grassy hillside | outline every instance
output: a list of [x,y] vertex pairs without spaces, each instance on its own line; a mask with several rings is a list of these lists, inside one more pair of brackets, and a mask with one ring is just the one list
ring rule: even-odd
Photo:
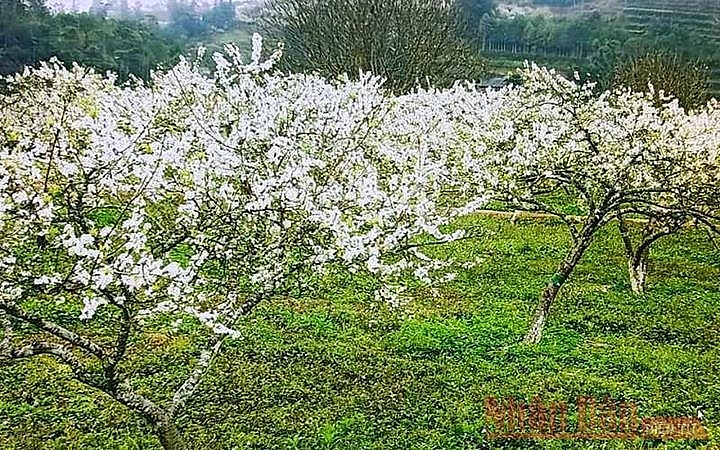
[[[522,221],[514,226],[505,219],[468,219],[489,229],[487,237],[437,250],[462,261],[477,261],[477,267],[462,271],[454,282],[437,289],[415,287],[408,305],[396,311],[372,300],[370,280],[340,275],[329,280],[321,295],[264,305],[242,323],[242,339],[234,342],[215,366],[198,399],[180,425],[201,449],[471,449],[494,448],[583,449],[718,448],[720,439],[720,254],[701,233],[690,233],[660,242],[652,254],[649,291],[643,298],[631,295],[615,228],[609,226],[587,254],[555,306],[544,341],[537,348],[519,345],[539,292],[569,243],[561,227],[553,222]],[[68,372],[46,359],[0,367],[0,440],[3,449],[154,449],[160,447],[142,422],[117,405],[69,380]],[[487,396],[573,401],[579,395],[637,402],[640,416],[688,416],[703,411],[711,441],[488,441],[482,400]],[[190,357],[195,348],[180,334],[157,333],[136,345],[138,368],[151,363],[140,390],[155,399],[170,395],[164,386],[178,382],[182,374],[167,369]]]

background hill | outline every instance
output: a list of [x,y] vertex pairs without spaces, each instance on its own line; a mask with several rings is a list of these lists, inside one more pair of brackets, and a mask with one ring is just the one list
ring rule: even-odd
[[716,95],[720,93],[720,32],[720,0],[512,0],[497,2],[494,17],[486,16],[486,31],[480,39],[481,49],[489,59],[491,71],[498,75],[521,64],[524,59],[555,66],[561,69],[596,72],[604,70],[603,63],[615,53],[641,54],[651,48],[677,53],[692,60],[699,60],[711,68],[711,92]]

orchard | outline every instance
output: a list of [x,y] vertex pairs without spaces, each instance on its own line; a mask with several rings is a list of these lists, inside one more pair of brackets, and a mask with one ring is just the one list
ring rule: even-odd
[[[308,299],[339,274],[371,280],[373,297],[399,311],[412,301],[409,289],[443,289],[479,263],[463,261],[442,250],[493,234],[488,222],[467,220],[485,215],[490,208],[549,215],[562,225],[571,243],[557,258],[544,286],[536,286],[534,314],[524,316],[525,332],[507,345],[541,346],[546,323],[554,321],[554,307],[573,300],[560,295],[599,233],[618,229],[631,290],[642,297],[647,285],[663,285],[662,275],[647,271],[650,251],[659,239],[697,229],[716,234],[720,212],[720,106],[714,101],[688,112],[671,98],[656,107],[656,96],[624,90],[596,92],[593,84],[532,65],[521,71],[522,84],[494,90],[459,81],[448,89],[422,88],[397,96],[383,89],[383,80],[366,72],[356,80],[277,72],[273,67],[282,57],[282,47],[263,58],[261,38],[255,34],[249,63],[233,45],[212,56],[215,69],[209,74],[197,61],[184,59],[170,69],[156,72],[148,83],[137,79],[119,86],[114,78],[77,65],[69,69],[53,60],[8,78],[0,120],[0,358],[7,361],[47,356],[68,368],[74,380],[112,399],[144,419],[165,449],[193,448],[193,438],[177,423],[191,408],[202,408],[203,385],[227,346],[241,339],[256,309],[288,297]],[[159,394],[140,390],[137,360],[145,336],[172,331],[193,341],[194,354],[174,361],[181,376]]]

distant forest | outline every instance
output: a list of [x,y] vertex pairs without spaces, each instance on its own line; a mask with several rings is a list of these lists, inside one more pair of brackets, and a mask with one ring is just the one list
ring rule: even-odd
[[[486,58],[489,76],[506,72],[525,58],[556,65],[560,69],[593,73],[600,82],[618,61],[658,49],[662,49],[711,68],[714,79],[720,65],[720,54],[716,32],[719,7],[703,0],[693,0],[684,2],[637,0],[622,1],[623,8],[611,14],[588,11],[588,2],[573,0],[533,0],[534,5],[567,8],[568,14],[554,15],[529,14],[510,16],[499,14],[494,0],[457,0],[463,19],[457,33]],[[43,0],[0,0],[0,74],[11,74],[37,62],[55,56],[66,62],[74,61],[104,71],[114,71],[122,81],[131,76],[147,79],[156,66],[173,64],[178,56],[201,44],[216,44],[222,40],[248,38],[250,24],[237,22],[231,2],[221,2],[214,8],[201,14],[184,2],[170,1],[169,23],[162,26],[150,18],[133,16],[110,18],[98,14],[82,13],[51,14]],[[676,14],[666,14],[674,5],[682,5]],[[720,81],[714,80],[713,91],[720,92]]]
[[601,83],[606,81],[613,67],[621,61],[660,51],[674,55],[691,64],[707,67],[711,75],[711,91],[716,94],[720,91],[720,2],[713,0],[619,0],[614,9],[602,11],[592,7],[597,2],[577,0],[533,0],[534,5],[566,8],[563,14],[556,15],[538,14],[526,14],[509,17],[494,13],[496,5],[485,0],[465,0],[464,7],[471,19],[471,38],[488,60],[490,66],[497,74],[525,59],[534,60],[555,66],[568,72],[576,70],[582,73],[592,73]]
[[98,72],[113,71],[123,82],[131,75],[148,80],[151,71],[159,66],[174,64],[179,56],[200,41],[207,40],[215,33],[236,27],[232,3],[223,2],[203,14],[198,14],[186,3],[170,2],[170,23],[161,27],[156,20],[144,16],[136,17],[129,11],[126,17],[108,18],[102,13],[70,13],[52,14],[43,0],[0,0],[0,74],[7,75],[21,70],[25,65],[31,65],[54,56],[65,63],[74,62],[95,68]]

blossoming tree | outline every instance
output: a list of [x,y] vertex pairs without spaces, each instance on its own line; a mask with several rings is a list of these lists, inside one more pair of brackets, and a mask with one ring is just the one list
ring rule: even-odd
[[[466,82],[445,90],[426,89],[395,98],[382,91],[380,80],[370,75],[330,82],[312,75],[269,73],[280,52],[261,60],[261,39],[255,35],[250,64],[243,64],[236,46],[213,56],[217,69],[210,75],[186,59],[169,71],[157,73],[150,85],[121,86],[78,66],[68,71],[54,61],[13,77],[1,102],[0,130],[0,357],[14,359],[48,355],[70,367],[76,380],[101,391],[147,419],[166,449],[184,448],[185,440],[175,424],[227,339],[239,337],[236,324],[259,303],[284,294],[297,285],[312,283],[331,266],[370,273],[382,282],[381,296],[394,300],[392,284],[409,273],[425,281],[449,263],[428,258],[421,247],[468,237],[462,232],[447,234],[441,229],[455,217],[482,207],[489,194],[518,208],[549,213],[566,224],[573,244],[542,292],[525,342],[539,342],[553,302],[596,235],[609,221],[637,216],[654,219],[653,226],[676,217],[714,223],[717,206],[717,145],[718,115],[713,107],[688,115],[673,102],[657,108],[645,95],[622,92],[594,95],[591,85],[564,78],[546,69],[526,68],[524,86],[482,91]],[[142,392],[130,367],[146,333],[178,320],[205,324],[196,335],[201,350],[182,364],[183,377],[164,394]],[[643,240],[625,242],[633,255],[647,250]]]
[[[720,215],[720,161],[718,147],[720,136],[720,118],[716,102],[712,101],[704,107],[686,114],[677,114],[666,119],[680,122],[667,126],[673,130],[674,142],[668,143],[667,154],[661,164],[655,164],[655,172],[667,174],[663,188],[653,193],[642,204],[640,208],[629,208],[618,215],[618,228],[623,242],[632,292],[639,294],[644,293],[648,272],[648,257],[652,245],[663,237],[678,233],[689,226],[705,227],[710,233],[717,234]],[[643,219],[639,226],[628,220],[629,216]],[[669,108],[676,108],[672,99],[666,99]]]
[[[117,88],[113,81],[76,66],[70,71],[53,61],[14,77],[9,83],[10,93],[0,99],[4,106],[0,127],[0,317],[3,324],[0,357],[15,359],[48,354],[70,367],[76,380],[101,391],[148,420],[165,449],[184,448],[185,442],[175,423],[228,338],[238,337],[233,325],[259,303],[284,293],[298,282],[307,283],[331,265],[372,273],[385,282],[409,271],[426,280],[441,264],[424,255],[412,239],[423,232],[434,236],[434,243],[458,239],[461,233],[445,234],[439,228],[452,217],[438,206],[444,190],[453,184],[439,136],[449,129],[406,120],[406,110],[380,92],[378,79],[366,74],[360,80],[332,83],[310,75],[272,75],[268,72],[279,53],[262,62],[260,36],[254,36],[251,62],[244,65],[235,46],[213,56],[217,67],[211,77],[186,59],[169,71],[156,74],[151,85]],[[129,362],[140,349],[143,334],[173,320],[194,321],[207,325],[205,335],[198,337],[203,349],[182,367],[184,377],[167,396],[141,393]]]
[[[606,92],[598,96],[594,93],[592,84],[564,78],[553,71],[533,66],[523,70],[524,86],[505,89],[495,107],[480,114],[470,114],[465,118],[463,135],[468,146],[476,149],[472,164],[483,167],[477,178],[496,198],[522,210],[545,213],[556,217],[565,224],[571,237],[572,245],[543,290],[524,342],[535,343],[541,339],[547,316],[561,288],[579,262],[598,231],[612,220],[633,215],[648,217],[662,212],[682,211],[685,216],[694,212],[683,201],[693,195],[683,191],[686,181],[693,176],[690,163],[701,164],[701,159],[693,155],[694,148],[686,149],[683,137],[688,128],[686,113],[673,102],[656,108],[647,95],[628,92]],[[468,96],[464,110],[477,111],[478,96]],[[478,158],[486,160],[482,165],[475,164]]]

